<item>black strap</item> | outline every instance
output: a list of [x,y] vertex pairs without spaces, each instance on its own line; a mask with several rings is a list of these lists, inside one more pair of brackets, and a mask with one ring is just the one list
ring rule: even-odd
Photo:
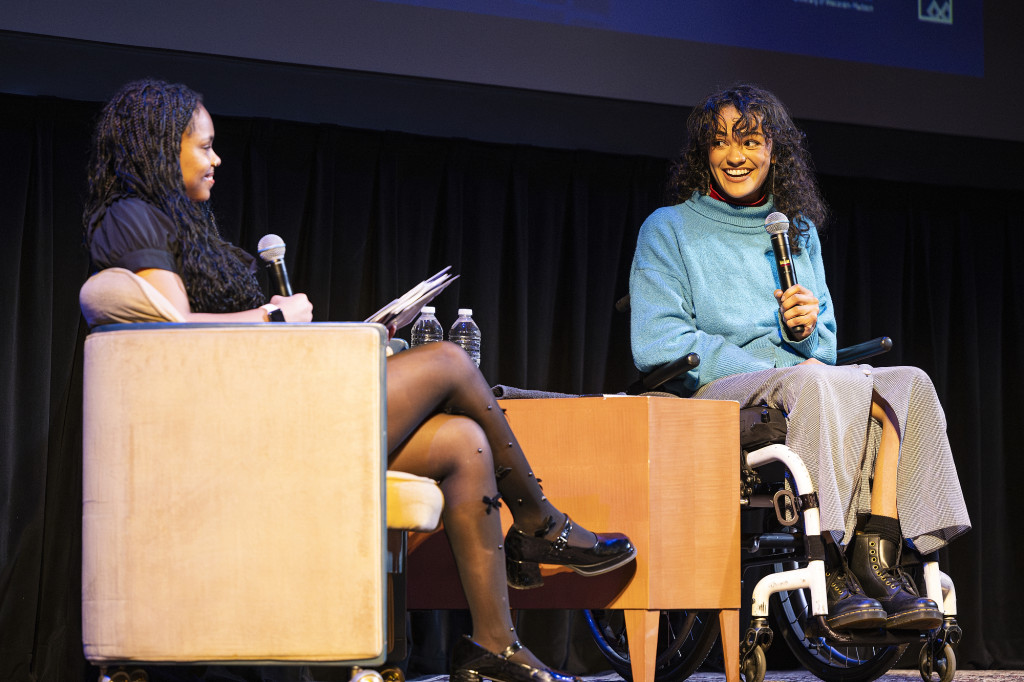
[[825,551],[823,542],[820,535],[807,535],[805,539],[806,550],[808,561],[819,560],[825,561]]

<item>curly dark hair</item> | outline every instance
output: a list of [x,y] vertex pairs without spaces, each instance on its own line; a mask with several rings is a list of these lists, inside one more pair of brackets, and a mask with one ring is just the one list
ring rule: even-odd
[[687,121],[688,143],[674,166],[668,188],[671,201],[681,203],[690,198],[695,191],[705,195],[709,193],[712,179],[709,164],[709,151],[720,128],[719,115],[722,109],[731,105],[740,113],[740,120],[734,124],[734,133],[743,134],[757,130],[759,124],[765,139],[771,141],[773,164],[766,184],[774,199],[774,208],[790,217],[789,241],[794,252],[800,253],[800,237],[807,234],[812,224],[821,233],[828,217],[828,209],[820,193],[802,131],[797,129],[784,105],[773,93],[752,84],[739,84],[709,96],[694,108]]
[[86,248],[90,247],[93,234],[111,204],[121,198],[136,197],[149,202],[168,215],[176,226],[181,252],[178,257],[190,305],[195,312],[229,312],[259,307],[266,299],[252,271],[253,256],[221,239],[209,202],[194,202],[186,194],[180,163],[181,137],[192,129],[194,113],[202,106],[202,96],[183,85],[147,79],[127,83],[103,108],[97,124],[89,167],[87,195],[83,219]]

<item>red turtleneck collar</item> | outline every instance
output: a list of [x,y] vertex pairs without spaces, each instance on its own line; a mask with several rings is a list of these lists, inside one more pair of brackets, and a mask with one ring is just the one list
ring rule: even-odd
[[763,205],[767,202],[768,196],[767,192],[758,200],[751,202],[740,202],[724,197],[711,185],[709,188],[709,196],[717,200],[736,206],[750,207]]

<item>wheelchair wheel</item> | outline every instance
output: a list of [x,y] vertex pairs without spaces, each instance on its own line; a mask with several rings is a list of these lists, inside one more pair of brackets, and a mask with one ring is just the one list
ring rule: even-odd
[[922,647],[919,656],[919,668],[923,682],[952,682],[956,669],[956,659],[953,648],[948,644],[938,647],[929,642]]
[[[777,629],[800,664],[825,682],[869,682],[883,675],[896,664],[907,645],[856,645],[832,644],[819,637],[808,637],[805,633],[805,628],[811,616],[810,596],[806,588],[773,594],[771,598],[771,612]],[[795,568],[795,564],[775,566],[775,571]]]
[[[655,666],[655,681],[660,682],[675,682],[684,680],[694,673],[704,661],[719,635],[718,611],[691,611],[671,610],[660,612],[657,656]],[[595,641],[615,672],[628,681],[633,680],[623,613],[619,610],[585,610],[584,614]]]

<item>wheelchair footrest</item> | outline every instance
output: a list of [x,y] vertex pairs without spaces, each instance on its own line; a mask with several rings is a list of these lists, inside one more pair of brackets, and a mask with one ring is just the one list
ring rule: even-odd
[[809,638],[819,637],[832,644],[870,645],[883,646],[895,645],[927,641],[942,630],[928,631],[906,630],[873,630],[835,631],[826,624],[823,616],[817,616],[807,623],[804,633]]

